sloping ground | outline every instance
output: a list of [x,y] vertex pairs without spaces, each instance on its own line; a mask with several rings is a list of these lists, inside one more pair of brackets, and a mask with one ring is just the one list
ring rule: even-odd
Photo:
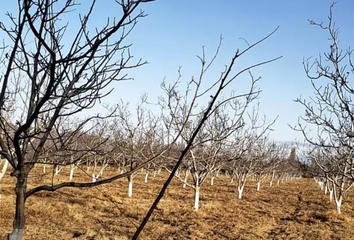
[[[273,240],[282,239],[306,240],[315,239],[353,239],[354,233],[353,207],[354,201],[354,195],[350,192],[343,202],[343,215],[337,215],[334,209],[334,204],[329,202],[328,197],[321,193],[318,186],[312,179],[302,179],[270,188],[266,182],[261,187],[261,191],[257,193],[255,183],[250,180],[246,186],[243,200],[237,199],[236,187],[225,176],[221,176],[212,187],[207,182],[202,186],[200,208],[197,212],[193,210],[193,189],[183,189],[181,183],[176,180],[172,184],[142,234],[141,239],[245,239],[269,239]],[[27,217],[25,239],[130,239],[139,223],[160,189],[167,175],[162,173],[154,178],[150,178],[148,183],[143,183],[144,175],[138,175],[135,179],[132,199],[127,197],[128,187],[128,181],[123,179],[108,185],[87,189],[64,189],[54,193],[42,192],[30,197],[27,202]],[[14,210],[13,180],[10,176],[5,176],[1,185],[2,197],[0,204],[0,239],[5,239],[6,233],[10,232]],[[39,170],[37,176],[33,175],[29,181],[31,186],[49,181],[50,174],[40,177]],[[68,169],[56,176],[56,181],[63,181],[68,179]],[[78,181],[91,180],[83,175],[77,177],[73,179]]]

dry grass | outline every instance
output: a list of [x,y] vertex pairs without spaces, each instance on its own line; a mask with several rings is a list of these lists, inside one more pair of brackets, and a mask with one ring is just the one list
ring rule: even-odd
[[[273,240],[280,239],[308,240],[313,239],[353,239],[354,233],[354,194],[348,195],[343,205],[343,215],[337,215],[334,209],[334,204],[329,202],[328,197],[321,193],[316,184],[310,179],[303,179],[270,188],[264,183],[260,192],[256,192],[255,183],[250,181],[245,189],[243,199],[238,201],[235,185],[230,183],[226,177],[222,176],[215,181],[214,186],[209,186],[207,182],[202,186],[200,207],[199,211],[193,211],[193,189],[183,189],[181,183],[176,180],[172,184],[142,234],[141,239],[269,239]],[[27,202],[25,239],[130,239],[136,228],[159,191],[167,175],[163,173],[156,177],[149,179],[149,183],[144,183],[144,175],[138,175],[134,182],[134,191],[132,199],[127,197],[128,185],[126,178],[108,185],[87,189],[68,189],[60,190],[54,193],[42,192],[30,197]],[[0,202],[0,239],[4,239],[7,233],[11,231],[14,208],[13,179],[6,175],[1,183],[2,195],[2,202]],[[50,174],[41,178],[34,176],[29,181],[29,187],[49,181]],[[56,181],[63,181],[68,179],[68,169],[56,177]],[[89,177],[77,175],[73,180],[90,181]]]

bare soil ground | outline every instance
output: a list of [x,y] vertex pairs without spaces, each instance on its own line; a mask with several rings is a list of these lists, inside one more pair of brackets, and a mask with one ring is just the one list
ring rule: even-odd
[[[339,215],[335,212],[334,203],[330,203],[328,197],[323,194],[312,179],[302,179],[269,188],[267,181],[263,182],[260,192],[256,192],[256,185],[252,180],[247,183],[242,200],[237,199],[237,190],[234,183],[230,183],[229,178],[221,175],[211,187],[207,181],[201,188],[200,210],[193,211],[193,190],[189,188],[183,189],[182,183],[176,180],[172,183],[163,199],[142,234],[140,239],[214,239],[267,239],[271,240],[284,239],[304,240],[319,239],[323,240],[346,239],[354,239],[354,195],[350,192],[343,201],[343,214]],[[42,192],[30,197],[27,202],[25,239],[116,239],[130,239],[136,228],[159,191],[168,174],[162,173],[155,178],[150,177],[148,183],[144,183],[144,175],[138,175],[134,180],[133,198],[128,198],[128,180],[122,179],[108,185],[86,189],[64,189],[53,193],[47,192]],[[1,184],[2,200],[0,204],[0,239],[5,239],[6,234],[10,232],[14,213],[14,179],[6,174]],[[40,172],[38,168],[29,180],[29,189],[37,184],[49,183],[51,174],[40,177]],[[55,182],[66,181],[69,177],[69,171],[65,170],[55,177]],[[90,181],[89,177],[76,173],[74,181]]]

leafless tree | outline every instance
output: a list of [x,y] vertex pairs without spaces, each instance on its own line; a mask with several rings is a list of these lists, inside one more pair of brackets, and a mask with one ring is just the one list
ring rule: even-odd
[[[160,118],[154,115],[151,110],[147,109],[147,95],[143,95],[136,107],[134,112],[132,112],[128,104],[122,101],[117,104],[117,117],[112,120],[114,141],[118,152],[122,154],[120,162],[121,169],[125,172],[133,172],[128,177],[129,188],[128,193],[129,197],[132,197],[133,189],[133,179],[140,172],[136,171],[134,173],[135,168],[155,155],[169,145],[164,145],[160,137],[161,137],[160,132],[164,130],[160,126]],[[148,165],[143,168],[147,169]],[[152,162],[149,163],[151,166]]]
[[[354,127],[353,96],[354,90],[350,83],[350,79],[354,73],[354,66],[352,60],[352,49],[343,50],[340,45],[338,28],[333,17],[333,9],[335,4],[330,5],[330,9],[327,23],[318,23],[310,19],[310,24],[314,25],[327,32],[329,36],[329,50],[314,60],[310,58],[303,61],[304,68],[314,90],[314,96],[308,100],[300,98],[295,100],[305,108],[305,115],[299,119],[298,125],[294,129],[301,132],[307,141],[320,152],[318,156],[327,157],[326,170],[320,161],[315,161],[326,175],[329,168],[336,173],[332,174],[333,186],[339,186],[337,209],[341,202],[342,183],[346,181],[353,182],[352,173],[354,166],[354,159],[351,153],[353,150],[354,143],[353,139],[354,135]],[[338,161],[340,157],[344,161]],[[312,159],[319,159],[317,156]]]
[[251,113],[248,113],[248,119],[245,120],[246,124],[242,129],[242,131],[237,132],[237,135],[235,135],[230,144],[232,151],[230,151],[229,157],[231,164],[229,164],[230,172],[232,173],[232,177],[235,177],[237,181],[238,198],[241,199],[245,184],[248,177],[253,174],[256,167],[257,162],[261,161],[265,156],[263,151],[266,138],[272,126],[276,120],[268,121],[265,116],[261,116],[259,112],[259,105],[252,109]]
[[[243,96],[237,97],[229,101],[215,109],[200,130],[182,166],[185,170],[185,175],[183,179],[180,175],[175,176],[186,185],[193,188],[195,192],[195,202],[194,206],[195,210],[199,209],[199,203],[200,189],[208,175],[214,174],[222,168],[226,160],[224,152],[225,144],[226,140],[235,132],[244,126],[243,115],[251,102],[259,96],[255,94],[251,97],[247,97]],[[191,136],[192,131],[199,122],[190,122],[185,128],[186,131],[182,134],[184,145],[186,145]],[[189,173],[193,181],[188,184],[186,179]],[[185,105],[182,109],[188,109]],[[178,154],[176,156],[175,162],[178,158]],[[253,92],[252,88],[249,92]],[[184,113],[180,113],[181,116]]]
[[[220,49],[220,43],[215,55],[208,62],[203,48],[202,56],[198,57],[201,64],[201,71],[197,77],[193,77],[188,83],[185,91],[179,91],[181,74],[175,83],[171,85],[163,84],[168,97],[160,99],[163,101],[162,105],[167,106],[166,110],[169,116],[173,118],[175,122],[173,131],[180,133],[182,140],[185,136],[189,136],[186,142],[186,144],[169,176],[156,199],[147,213],[144,219],[134,235],[132,239],[137,239],[165,192],[170,183],[176,174],[181,165],[184,158],[189,154],[203,127],[209,117],[222,106],[228,102],[241,97],[251,98],[260,91],[254,87],[259,78],[255,78],[251,73],[250,70],[258,66],[266,64],[274,61],[279,58],[271,59],[263,62],[259,62],[237,71],[234,70],[236,60],[238,60],[250,50],[271,36],[273,33],[260,40],[250,45],[241,51],[237,50],[230,62],[221,73],[219,78],[214,81],[210,82],[203,81],[215,60]],[[225,90],[238,78],[244,73],[249,73],[250,79],[250,86],[246,92],[236,93],[227,98],[220,100],[220,96],[225,95]],[[198,110],[198,106],[203,106],[205,101],[209,102],[205,107]],[[188,126],[194,123],[195,127],[191,130]],[[171,136],[175,133],[170,132]]]
[[[41,159],[45,153],[45,149],[48,139],[59,149],[65,147],[65,141],[60,137],[70,132],[59,125],[61,121],[92,107],[112,91],[108,88],[112,82],[128,79],[125,70],[137,67],[145,63],[141,59],[132,64],[132,56],[129,50],[130,44],[124,41],[136,24],[137,20],[145,16],[144,12],[136,12],[141,3],[153,1],[154,0],[137,0],[115,1],[119,18],[108,18],[106,24],[100,28],[90,31],[89,27],[92,23],[91,17],[95,12],[96,0],[91,1],[87,12],[79,16],[78,22],[79,26],[77,30],[70,28],[72,22],[65,21],[67,15],[75,14],[74,9],[80,6],[71,0],[63,2],[50,0],[24,0],[18,2],[17,13],[8,13],[9,23],[0,22],[0,29],[6,36],[1,62],[3,71],[1,76],[0,109],[0,125],[2,138],[0,140],[1,156],[7,160],[12,168],[12,176],[16,178],[16,209],[12,232],[9,236],[9,240],[22,239],[23,231],[25,224],[25,200],[34,193],[45,190],[52,191],[65,187],[86,187],[104,183],[99,181],[88,185],[71,182],[50,186],[39,186],[27,191],[27,176],[37,163],[43,163]],[[21,76],[20,90],[28,87],[29,93],[26,97],[19,100],[20,108],[26,110],[23,116],[16,114],[16,121],[12,121],[5,118],[7,109],[13,99],[10,90],[14,88],[13,80]],[[109,117],[111,113],[106,115],[92,114],[78,122],[76,130],[70,129],[72,139],[92,121]],[[15,126],[10,131],[7,126]]]
[[279,144],[269,140],[266,136],[265,138],[258,142],[256,148],[258,152],[259,150],[259,157],[256,161],[254,167],[253,174],[257,182],[257,191],[259,191],[260,190],[261,180],[268,176],[270,174],[271,176],[271,180],[269,181],[273,182],[275,168],[279,163],[279,159],[281,159],[279,149],[280,151],[280,147]]
[[270,176],[269,186],[272,187],[276,175],[280,172],[283,172],[287,169],[282,167],[283,162],[286,158],[288,147],[286,143],[271,143],[270,149],[271,148],[272,149],[269,153],[268,159],[269,157],[268,173]]
[[330,201],[334,197],[337,212],[340,214],[341,212],[341,206],[346,192],[353,186],[354,182],[352,176],[352,170],[350,167],[350,162],[353,157],[353,153],[344,148],[340,149],[330,148],[322,148],[316,147],[309,153],[309,157],[311,161],[315,162],[320,171],[316,172],[318,173],[315,179],[320,186],[322,190],[329,191],[330,195]]

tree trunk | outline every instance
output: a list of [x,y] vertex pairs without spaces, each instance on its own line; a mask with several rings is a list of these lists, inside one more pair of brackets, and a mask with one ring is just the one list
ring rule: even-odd
[[25,225],[25,200],[26,202],[25,196],[27,185],[27,175],[21,174],[17,177],[17,181],[15,189],[16,197],[16,208],[15,217],[13,223],[13,228],[12,233],[8,236],[8,240],[22,240],[23,236],[23,233]]
[[257,191],[261,190],[260,189],[260,181],[261,180],[257,181]]
[[242,195],[244,187],[244,184],[240,185],[242,186],[238,186],[238,199],[242,199]]
[[5,174],[7,170],[9,163],[6,159],[5,161],[1,171],[0,172],[0,182],[2,178]]
[[46,174],[46,164],[44,164],[43,167],[43,174]]
[[214,184],[214,176],[211,177],[211,182],[210,183],[212,187]]
[[[5,174],[8,167],[9,163],[6,159],[5,161],[1,171],[0,172],[0,183],[2,179]],[[0,202],[1,200],[1,190],[0,192]]]
[[92,177],[92,182],[96,182],[97,181],[97,177],[93,172]]
[[145,183],[149,182],[148,181],[148,177],[149,173],[147,171],[145,174]]
[[130,175],[128,178],[129,183],[128,190],[128,196],[131,197],[132,197],[133,191],[133,179]]
[[328,191],[328,186],[329,188],[328,184],[328,180],[326,179],[324,191],[325,195],[326,195]]
[[63,167],[59,167],[58,164],[55,169],[55,175],[57,175],[61,172],[62,168]]
[[194,209],[197,210],[199,209],[199,205],[200,193],[200,187],[198,184],[195,188],[195,200]]
[[321,191],[323,191],[323,185],[324,187],[323,182],[324,181],[320,181],[319,184]]
[[275,176],[275,172],[273,170],[272,174],[269,186],[272,187],[273,185],[273,181]]
[[341,214],[341,208],[342,200],[343,198],[341,194],[338,199],[335,200],[337,213],[340,214]]
[[72,164],[70,169],[70,173],[69,180],[71,181],[73,178],[74,173],[75,165]]
[[183,188],[186,188],[187,180],[188,180],[189,170],[186,170],[184,181],[183,186]]

